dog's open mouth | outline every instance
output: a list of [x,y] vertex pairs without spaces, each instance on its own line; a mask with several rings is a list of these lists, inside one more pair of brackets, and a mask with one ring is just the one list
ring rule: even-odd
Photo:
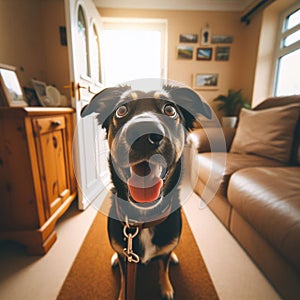
[[127,181],[128,186],[130,195],[133,201],[140,203],[151,203],[155,201],[160,198],[162,192],[163,182],[163,178],[166,173],[166,169],[159,164],[155,163],[150,163],[147,161],[143,161],[136,164],[132,164],[130,167],[130,176]]

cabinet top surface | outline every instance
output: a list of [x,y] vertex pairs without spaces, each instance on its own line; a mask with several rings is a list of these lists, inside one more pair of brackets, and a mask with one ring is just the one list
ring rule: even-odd
[[40,116],[44,115],[46,116],[48,115],[72,113],[75,111],[73,108],[67,107],[0,107],[0,116],[14,116],[18,115],[23,116]]

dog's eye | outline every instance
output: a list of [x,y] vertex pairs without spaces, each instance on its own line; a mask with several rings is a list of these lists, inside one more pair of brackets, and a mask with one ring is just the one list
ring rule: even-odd
[[117,118],[122,118],[126,116],[128,112],[128,110],[127,106],[123,105],[121,106],[117,109],[115,114]]
[[168,104],[164,106],[164,113],[168,116],[172,118],[176,118],[177,116],[177,112],[175,108],[173,106],[169,104]]

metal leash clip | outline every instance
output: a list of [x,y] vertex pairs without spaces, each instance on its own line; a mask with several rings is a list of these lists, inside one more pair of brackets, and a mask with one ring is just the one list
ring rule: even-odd
[[135,227],[135,231],[132,235],[132,233],[127,233],[127,229],[129,229],[131,228],[126,219],[126,223],[123,228],[123,233],[124,235],[127,239],[127,248],[124,248],[123,251],[125,255],[127,258],[128,262],[131,262],[138,263],[140,260],[139,256],[135,253],[133,251],[132,247],[133,243],[132,243],[134,238],[136,237],[139,231],[139,227]]

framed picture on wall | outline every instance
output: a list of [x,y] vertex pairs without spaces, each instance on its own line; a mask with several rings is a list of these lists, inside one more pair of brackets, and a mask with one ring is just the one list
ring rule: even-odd
[[209,45],[210,43],[211,38],[210,29],[209,27],[206,27],[202,29],[201,34],[201,44],[204,45]]
[[16,72],[16,68],[12,66],[1,64],[0,65],[0,96],[3,100],[1,101],[3,105],[11,107],[21,107],[28,106],[28,103],[26,102],[26,98],[24,94],[18,79]]
[[229,44],[233,43],[233,38],[232,36],[222,35],[215,35],[213,36],[212,37],[211,42],[214,44]]
[[215,58],[216,61],[227,61],[229,60],[230,48],[231,47],[216,47],[216,51]]
[[197,43],[198,41],[198,35],[196,34],[180,34],[179,37],[179,42],[182,43]]
[[177,58],[180,59],[192,60],[193,58],[194,47],[190,46],[178,46],[177,49]]
[[217,90],[219,85],[219,75],[216,73],[197,73],[193,75],[193,87],[194,89],[203,90]]
[[211,60],[212,56],[212,53],[213,49],[211,48],[197,48],[197,57],[196,55],[197,60]]

